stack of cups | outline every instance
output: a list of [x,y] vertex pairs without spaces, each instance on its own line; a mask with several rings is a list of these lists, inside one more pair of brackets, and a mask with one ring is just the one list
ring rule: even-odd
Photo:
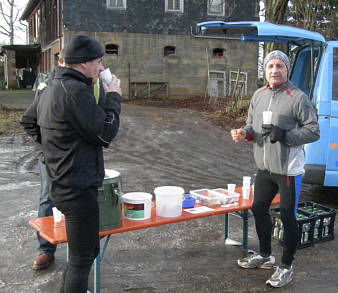
[[243,176],[243,183],[242,192],[243,198],[244,200],[248,200],[250,195],[250,191],[251,177],[249,176]]

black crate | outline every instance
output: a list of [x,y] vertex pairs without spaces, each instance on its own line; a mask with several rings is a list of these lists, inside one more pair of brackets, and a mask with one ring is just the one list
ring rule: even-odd
[[[298,209],[297,212],[298,236],[298,248],[305,248],[314,245],[314,234],[315,222],[316,218],[308,213]],[[284,244],[284,231],[281,220],[280,215],[280,209],[276,208],[271,210],[271,214],[273,217],[273,222],[272,237],[279,240],[280,244]]]
[[298,203],[298,209],[305,211],[311,214],[316,217],[316,221],[314,233],[314,242],[316,243],[328,241],[334,239],[334,225],[336,214],[336,210],[310,201],[305,202]]

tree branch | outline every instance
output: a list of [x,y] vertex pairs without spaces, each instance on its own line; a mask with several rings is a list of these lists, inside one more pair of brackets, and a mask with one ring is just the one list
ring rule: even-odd
[[3,7],[1,2],[0,5],[0,12],[3,17],[3,18],[8,26],[10,22],[9,22],[8,18],[10,18],[10,16],[3,11]]
[[10,36],[10,32],[3,26],[0,26],[0,33],[7,36]]

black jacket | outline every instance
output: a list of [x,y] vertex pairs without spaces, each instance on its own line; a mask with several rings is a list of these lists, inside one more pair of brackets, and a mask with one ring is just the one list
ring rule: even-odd
[[[40,100],[43,91],[50,82],[54,79],[55,75],[55,69],[53,69],[47,76],[44,80],[40,82],[37,86],[36,92],[33,103],[26,109],[22,117],[21,116],[20,124],[24,127],[24,131],[29,135],[30,135],[35,143],[35,150],[40,160],[44,163],[44,156],[42,151],[41,142],[41,135],[40,128],[37,123],[37,106]],[[101,79],[100,82],[100,88],[99,99],[98,103],[103,109],[106,104],[106,97]]]
[[35,150],[40,160],[44,163],[44,158],[41,145],[41,135],[40,128],[37,124],[37,105],[40,99],[42,93],[45,88],[50,81],[54,79],[55,73],[55,69],[48,73],[46,78],[38,83],[33,103],[28,107],[21,118],[20,124],[24,127],[25,132],[30,135],[33,139],[35,143]]
[[93,93],[92,81],[76,70],[64,67],[58,67],[55,71],[55,78],[49,81],[48,85],[42,92],[36,104],[37,123],[41,132],[41,142],[49,176],[51,181],[51,200],[59,202],[67,200],[80,196],[85,189],[101,186],[104,176],[104,167],[102,147],[107,147],[118,132],[121,96],[115,92],[107,94],[105,100],[100,97],[100,101],[97,106]]

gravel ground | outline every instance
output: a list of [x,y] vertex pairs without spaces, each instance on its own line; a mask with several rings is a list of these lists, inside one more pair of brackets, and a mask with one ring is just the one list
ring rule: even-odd
[[[101,293],[130,292],[202,292],[311,292],[337,293],[338,247],[336,239],[297,251],[295,263],[295,277],[293,283],[284,289],[273,290],[265,285],[265,281],[273,272],[265,270],[240,270],[236,264],[236,258],[244,256],[246,252],[237,247],[224,246],[224,216],[214,216],[207,218],[121,234],[112,236],[101,267]],[[121,128],[117,138],[110,148],[104,152],[106,168],[120,171],[124,192],[141,191],[152,193],[155,187],[165,185],[180,185],[187,191],[192,189],[225,187],[230,182],[239,185],[244,175],[251,175],[255,173],[250,144],[232,142],[228,131],[204,118],[193,109],[181,108],[166,108],[124,104],[121,117]],[[0,293],[25,292],[56,292],[65,266],[66,245],[58,245],[55,264],[46,270],[38,273],[31,270],[32,260],[36,253],[37,241],[34,231],[27,224],[29,219],[37,216],[37,205],[39,190],[39,180],[36,155],[33,150],[32,142],[22,133],[0,136],[0,197],[3,203],[0,207],[2,219],[0,226],[1,239],[0,264]],[[301,194],[301,200],[312,200],[338,209],[337,189],[333,189],[304,185]],[[241,220],[236,217],[230,217],[231,225],[231,238],[241,240],[242,227]],[[249,221],[249,247],[256,250],[258,245],[252,217]],[[282,249],[277,241],[273,240],[273,250],[279,261]],[[89,285],[92,290],[93,279],[91,274]]]

